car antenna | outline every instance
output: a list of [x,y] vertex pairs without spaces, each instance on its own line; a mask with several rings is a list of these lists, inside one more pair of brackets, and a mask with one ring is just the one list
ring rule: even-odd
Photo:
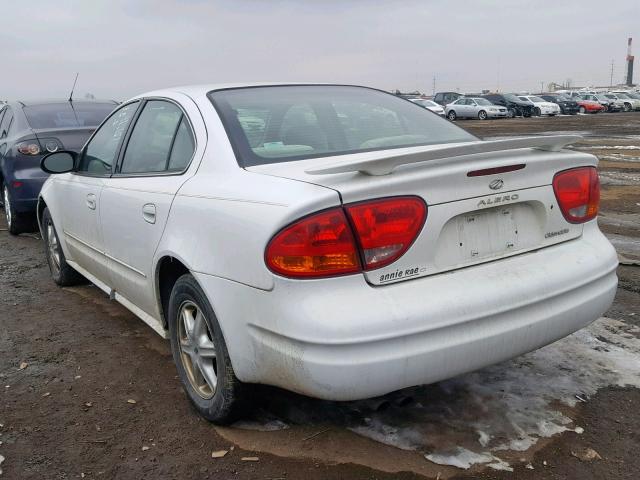
[[77,81],[79,74],[79,72],[77,72],[75,78],[68,101],[72,103],[73,101],[73,94]]

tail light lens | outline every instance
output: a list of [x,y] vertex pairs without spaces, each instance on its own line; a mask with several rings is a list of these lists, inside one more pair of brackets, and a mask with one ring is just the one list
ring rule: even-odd
[[423,200],[417,197],[396,197],[392,198],[370,201],[335,208],[306,217],[288,226],[273,237],[266,249],[265,258],[267,266],[274,272],[287,277],[296,278],[316,278],[355,273],[388,265],[402,256],[412,244],[422,227],[426,218],[427,208]]
[[553,187],[556,198],[565,219],[571,223],[582,223],[591,220],[597,216],[600,198],[600,185],[596,167],[581,167],[557,173],[554,177],[553,182]]
[[17,147],[18,152],[24,155],[28,155],[32,156],[39,155],[41,151],[39,144],[35,143],[19,143]]
[[284,276],[296,278],[308,278],[338,275],[359,272],[361,268],[359,257],[352,231],[348,223],[342,208],[338,207],[302,219],[287,227],[275,236],[268,245],[266,252],[266,263],[271,270]]
[[398,197],[365,202],[345,207],[354,227],[361,251],[365,270],[383,267],[393,262],[402,256],[409,248],[417,236],[425,221],[427,208],[423,200],[417,197]]

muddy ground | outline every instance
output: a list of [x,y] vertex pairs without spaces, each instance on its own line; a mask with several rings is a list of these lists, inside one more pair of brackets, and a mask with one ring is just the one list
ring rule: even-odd
[[[0,452],[2,479],[55,479],[78,478],[347,479],[472,478],[519,479],[636,479],[640,477],[640,390],[627,385],[640,385],[640,328],[640,274],[635,262],[640,259],[640,113],[631,113],[459,123],[481,137],[578,131],[586,137],[576,148],[596,154],[602,159],[602,228],[616,246],[625,265],[619,267],[620,282],[616,301],[602,322],[578,336],[525,357],[441,384],[399,392],[381,399],[347,406],[315,401],[270,388],[258,388],[253,412],[244,423],[223,430],[201,420],[189,405],[179,385],[168,344],[128,312],[91,286],[61,289],[51,282],[38,235],[10,237],[0,222]],[[469,470],[434,463],[423,457],[441,445],[470,447],[470,437],[481,430],[491,433],[479,442],[501,460],[472,465]],[[539,430],[522,427],[512,439],[513,424],[499,425],[504,410],[506,416],[530,412]],[[532,441],[528,448],[499,450],[497,441]],[[420,442],[399,448],[404,433],[414,434],[413,426],[419,426]],[[217,450],[229,450],[223,458],[210,457]],[[516,403],[521,410],[508,410]]]

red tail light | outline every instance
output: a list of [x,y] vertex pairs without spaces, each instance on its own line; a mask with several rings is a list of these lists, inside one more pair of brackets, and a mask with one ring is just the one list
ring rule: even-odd
[[331,276],[357,272],[361,270],[358,252],[353,235],[342,208],[338,207],[302,219],[285,228],[272,239],[266,250],[266,262],[269,268],[276,273],[289,277],[300,278]]
[[600,186],[597,171],[595,167],[580,167],[557,173],[554,177],[553,182],[553,187],[555,195],[561,210],[566,220],[571,223],[582,223],[591,220],[597,216],[600,198]]
[[377,200],[346,206],[346,210],[354,227],[361,251],[365,270],[377,268],[390,264],[402,256],[408,249],[416,238],[424,223],[426,216],[426,205],[419,197],[397,197],[387,199]]
[[402,256],[415,240],[425,221],[427,208],[423,200],[417,197],[396,197],[392,198],[370,201],[335,208],[306,217],[292,224],[281,231],[270,241],[265,253],[266,265],[277,274],[292,278],[316,278],[355,273],[388,265]]

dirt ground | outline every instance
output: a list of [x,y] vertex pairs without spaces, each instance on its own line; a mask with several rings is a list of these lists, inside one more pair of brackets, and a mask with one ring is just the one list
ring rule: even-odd
[[[65,479],[69,478],[168,479],[200,478],[223,479],[391,479],[444,478],[521,479],[640,479],[640,389],[610,386],[581,401],[571,411],[571,417],[585,432],[564,431],[540,442],[535,449],[522,453],[523,461],[512,461],[513,472],[474,468],[468,471],[436,465],[417,455],[335,427],[323,409],[325,405],[268,388],[261,389],[256,408],[275,412],[284,407],[306,409],[305,420],[285,430],[218,428],[202,420],[190,406],[179,385],[168,344],[126,310],[91,286],[60,289],[50,279],[41,242],[36,234],[10,237],[0,220],[0,459],[1,479]],[[638,266],[640,233],[640,113],[630,113],[458,123],[481,137],[530,134],[579,132],[586,137],[576,148],[596,154],[601,158],[602,198],[601,226],[617,247],[624,263],[618,270],[620,281],[616,301],[606,316],[632,327],[640,326],[640,275]],[[223,458],[211,458],[212,451],[229,450]],[[598,453],[594,459],[584,457],[589,448]],[[428,392],[439,392],[437,384]],[[258,457],[250,462],[242,457]]]

